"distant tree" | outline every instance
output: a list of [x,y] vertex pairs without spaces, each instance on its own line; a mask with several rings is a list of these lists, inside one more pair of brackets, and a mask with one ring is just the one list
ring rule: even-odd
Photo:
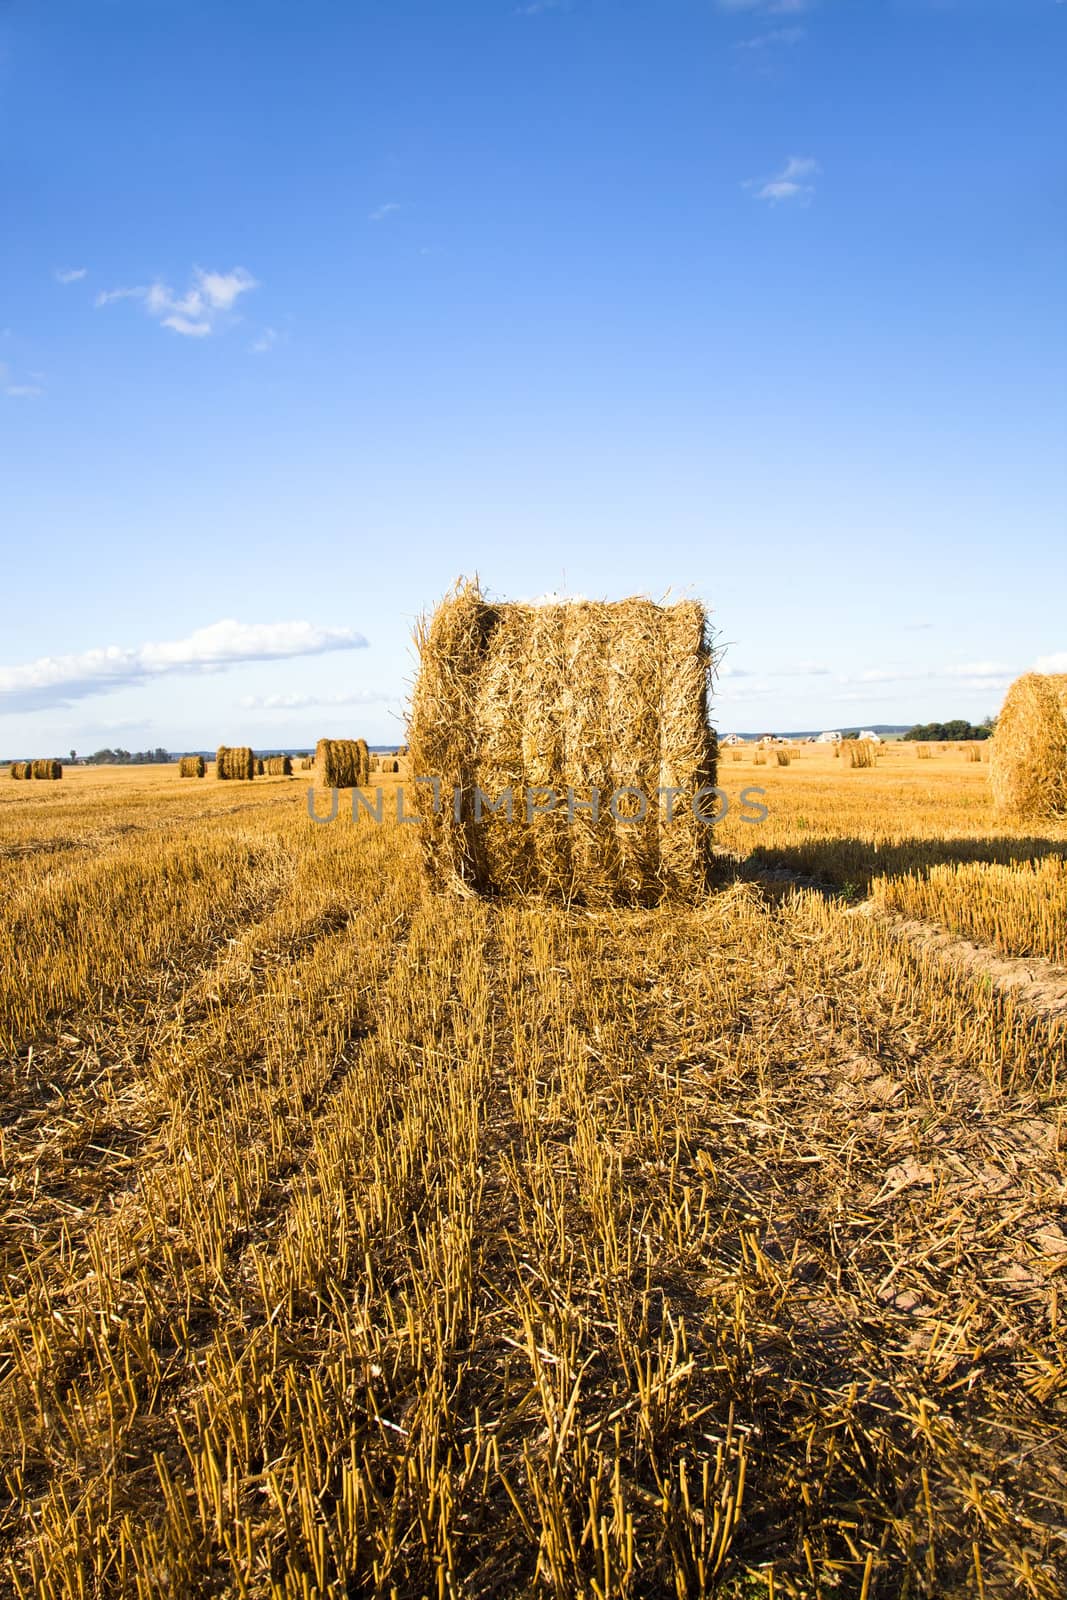
[[98,751],[86,759],[91,764],[161,764],[170,762],[172,758],[169,752],[162,747],[133,753],[120,747],[115,749],[107,748]]
[[72,748],[69,753],[71,764],[75,763],[77,759],[77,754],[76,750]]
[[916,742],[958,742],[987,739],[992,733],[991,718],[976,727],[964,719],[954,719],[946,723],[936,722],[915,725],[904,734],[904,740]]

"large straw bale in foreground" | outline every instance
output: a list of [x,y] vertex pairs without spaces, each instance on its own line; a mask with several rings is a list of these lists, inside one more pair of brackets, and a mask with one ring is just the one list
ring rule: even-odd
[[320,739],[316,746],[315,769],[316,782],[320,787],[333,788],[359,788],[367,785],[370,773],[370,758],[368,746],[364,740],[346,740]]
[[179,765],[179,777],[184,778],[201,778],[205,777],[206,765],[202,755],[188,755],[180,758]]
[[990,776],[995,807],[999,814],[1020,819],[1041,819],[1067,814],[1067,674],[1047,675],[1027,673],[1012,683],[997,721],[990,759]]
[[[711,828],[690,807],[697,789],[715,784],[717,746],[708,722],[707,695],[711,657],[704,610],[697,601],[661,606],[640,597],[616,603],[488,604],[473,583],[451,593],[416,634],[421,658],[409,726],[410,771],[416,779],[440,778],[440,806],[429,783],[415,782],[408,794],[419,815],[424,858],[432,882],[468,893],[543,894],[591,904],[652,904],[668,895],[693,898],[705,887],[711,855]],[[514,816],[476,809],[476,789],[493,803],[512,790]],[[677,788],[670,821],[660,788]],[[555,795],[557,808],[539,816],[527,808],[547,803]],[[608,803],[624,787],[638,792],[615,800],[616,817]],[[598,789],[599,816],[584,807]],[[457,821],[455,791],[461,791]]]
[[231,747],[219,746],[216,758],[216,775],[217,779],[242,780],[252,780],[255,775],[255,758],[253,750],[249,747]]

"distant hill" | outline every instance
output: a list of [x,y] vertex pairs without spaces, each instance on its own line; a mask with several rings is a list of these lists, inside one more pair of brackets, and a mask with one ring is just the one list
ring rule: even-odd
[[799,740],[817,736],[824,731],[834,731],[866,727],[870,731],[885,737],[902,736],[912,725],[889,725],[873,723],[867,724],[853,720],[799,731],[774,729],[766,727],[757,732],[746,732],[742,730],[729,728],[720,730],[720,734],[735,732],[739,738],[755,740],[769,733],[777,737]]

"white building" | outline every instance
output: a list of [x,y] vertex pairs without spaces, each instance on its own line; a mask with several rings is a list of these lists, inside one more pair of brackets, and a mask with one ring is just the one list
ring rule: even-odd
[[818,744],[828,744],[841,742],[842,736],[841,731],[826,731],[818,735],[815,741]]
[[720,741],[720,744],[724,746],[735,746],[745,743],[741,736],[734,733],[726,734]]
[[880,736],[872,730],[862,730],[859,735],[860,740],[868,741],[872,743],[879,744],[883,742]]

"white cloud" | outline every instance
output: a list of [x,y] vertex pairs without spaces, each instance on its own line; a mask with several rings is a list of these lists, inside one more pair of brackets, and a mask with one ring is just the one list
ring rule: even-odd
[[[1067,673],[1067,650],[1044,655],[1038,658],[1034,665],[1034,670],[1041,673]],[[1067,3],[1067,0],[1061,0],[1061,3]]]
[[194,321],[182,315],[175,314],[163,318],[162,325],[182,335],[192,337],[206,337],[212,332],[211,323],[205,320]]
[[770,15],[794,15],[810,10],[811,0],[718,0],[719,9],[729,13],[755,12]]
[[768,179],[748,181],[746,187],[755,189],[756,198],[769,201],[773,204],[789,200],[807,201],[814,193],[814,185],[810,180],[821,171],[815,158],[791,156],[781,171]]
[[177,673],[219,671],[241,663],[292,658],[365,647],[367,639],[352,630],[318,627],[306,621],[248,624],[227,618],[196,631],[183,640],[147,643],[135,648],[108,646],[70,655],[45,657],[21,666],[0,669],[0,711],[10,712],[68,705],[72,700],[141,684],[160,676]]
[[762,50],[770,47],[795,45],[802,41],[806,35],[806,29],[799,26],[774,28],[737,42],[735,48],[742,50]]
[[271,711],[303,709],[313,707],[326,707],[376,704],[399,698],[374,690],[360,690],[332,695],[304,693],[281,693],[266,695],[249,695],[242,698],[241,704],[245,709]]
[[764,667],[758,671],[725,664],[717,674],[720,679],[752,678],[758,676],[770,678],[792,678],[814,676],[827,676],[831,673],[829,668],[819,663],[810,661],[802,661],[795,664],[782,667]]
[[54,276],[56,281],[62,285],[68,285],[83,279],[87,276],[87,268],[68,268],[66,269],[55,269]]
[[717,703],[734,704],[739,702],[765,699],[771,692],[770,685],[763,683],[756,683],[737,686],[732,685],[716,696]]
[[400,202],[389,201],[381,205],[369,214],[368,220],[372,222],[378,222],[401,209]]
[[855,682],[867,684],[884,683],[893,683],[926,679],[934,675],[929,669],[909,670],[892,667],[866,669],[854,676],[846,675],[838,680],[842,683],[851,683]]
[[203,296],[213,309],[227,311],[231,309],[236,300],[241,294],[257,287],[257,282],[245,269],[237,268],[227,274],[205,272],[197,267],[196,274]]
[[142,286],[137,287],[123,287],[100,292],[95,296],[94,304],[97,308],[101,308],[111,303],[130,298],[144,298],[148,291]]
[[249,348],[252,353],[268,353],[277,341],[277,331],[272,327],[265,327]]
[[945,669],[945,676],[956,678],[987,680],[1009,679],[1014,675],[1013,669],[1009,666],[993,662],[978,662],[951,666]]
[[0,361],[0,386],[7,397],[17,399],[38,397],[43,394],[42,380],[44,375],[38,372],[32,372],[28,375],[34,382],[13,381],[9,365]]
[[194,267],[192,284],[180,296],[165,282],[158,280],[147,286],[121,287],[100,292],[93,303],[99,308],[123,299],[140,299],[149,314],[170,330],[185,337],[202,338],[210,335],[233,309],[239,296],[258,287],[257,281],[245,268],[237,267],[225,274]]
[[891,684],[948,680],[974,687],[992,686],[1010,680],[1015,674],[1015,669],[997,662],[977,662],[936,667],[906,668],[892,666],[871,668],[854,675],[844,675],[837,680],[841,684]]

